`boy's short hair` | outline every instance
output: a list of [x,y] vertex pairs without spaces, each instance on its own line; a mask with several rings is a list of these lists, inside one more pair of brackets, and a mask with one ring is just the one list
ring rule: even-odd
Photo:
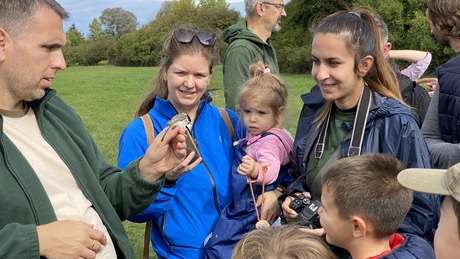
[[375,231],[375,237],[380,238],[390,236],[395,233],[405,217],[411,206],[413,198],[413,192],[399,184],[397,177],[398,173],[406,168],[400,160],[392,156],[384,154],[377,153],[375,154],[367,154],[360,156],[344,158],[339,160],[332,164],[322,178],[322,189],[327,188],[329,192],[334,192],[335,197],[334,201],[339,210],[339,216],[345,220],[355,215],[359,215],[365,217],[372,225]]
[[446,196],[451,196],[453,200],[453,208],[454,212],[457,217],[459,236],[460,234],[460,163],[459,163],[447,169],[432,169],[412,168],[403,170],[398,176],[398,181],[404,186],[410,189],[421,192]]
[[289,226],[272,227],[265,229],[256,229],[243,235],[242,239],[237,244],[232,255],[232,259],[275,259],[279,258],[290,259],[335,259],[337,258],[331,250],[321,238],[314,234],[303,232],[299,230],[299,226],[293,225],[295,226],[287,225]]

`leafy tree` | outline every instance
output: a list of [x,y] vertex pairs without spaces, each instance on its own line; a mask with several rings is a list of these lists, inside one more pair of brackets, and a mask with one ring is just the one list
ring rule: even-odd
[[137,24],[137,20],[136,16],[132,13],[128,11],[126,11],[119,7],[115,8],[108,8],[103,11],[100,17],[101,23],[105,26],[105,31],[109,37],[112,37],[116,39],[120,38],[122,35],[136,30]]
[[[435,68],[446,61],[454,55],[453,51],[449,47],[441,46],[431,34],[429,26],[426,22],[425,11],[423,7],[425,0],[386,0],[386,2],[369,0],[355,0],[354,6],[363,6],[374,12],[384,20],[387,24],[389,32],[389,40],[392,44],[392,49],[413,49],[432,52],[433,58],[427,73],[434,73]],[[396,61],[402,68],[408,65],[405,61]]]
[[221,51],[221,57],[224,54],[227,46],[219,37],[221,31],[225,29],[239,20],[239,12],[225,8],[216,7],[214,8],[204,8],[199,5],[196,6],[194,0],[176,0],[164,2],[154,21],[134,32],[124,35],[117,41],[115,49],[116,64],[126,66],[151,66],[158,65],[161,59],[164,55],[163,50],[164,41],[170,35],[172,28],[182,27],[199,30],[203,30],[215,32],[218,36],[216,44]]
[[104,39],[107,37],[106,32],[102,29],[102,25],[97,18],[94,18],[93,22],[90,24],[89,25],[90,35],[89,33],[88,39],[91,40],[99,40]]
[[200,0],[199,6],[202,8],[209,9],[213,9],[222,8],[227,9],[229,8],[229,4],[225,1],[227,0]]
[[84,36],[78,31],[74,23],[71,26],[66,33],[66,38],[68,47],[69,46],[76,46],[78,45],[85,40]]

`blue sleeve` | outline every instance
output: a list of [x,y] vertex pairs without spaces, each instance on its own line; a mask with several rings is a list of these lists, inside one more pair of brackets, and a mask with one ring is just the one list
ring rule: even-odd
[[[440,215],[440,196],[431,194],[422,193],[414,191],[413,196],[413,201],[410,209],[397,232],[412,233],[422,237],[432,244],[435,230],[439,221]],[[408,168],[433,168],[433,162],[429,151],[427,145],[424,140],[421,132],[414,119],[413,124],[409,121],[403,124],[400,133],[400,142],[396,157],[402,161]]]
[[433,168],[433,163],[432,158],[427,145],[417,124],[415,121],[411,124],[409,120],[402,124],[402,127],[399,136],[400,136],[399,140],[400,142],[398,146],[399,147],[395,156],[403,162],[407,168]]

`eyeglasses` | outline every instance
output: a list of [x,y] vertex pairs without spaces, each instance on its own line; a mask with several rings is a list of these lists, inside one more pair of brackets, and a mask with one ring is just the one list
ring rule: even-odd
[[264,2],[260,2],[267,5],[271,5],[274,6],[281,12],[283,11],[285,6],[284,4],[276,3]]
[[177,29],[173,31],[173,33],[178,41],[182,43],[188,43],[192,42],[192,41],[195,36],[199,39],[200,43],[206,46],[212,46],[215,44],[216,38],[216,34],[214,33],[204,31],[200,31],[181,29]]

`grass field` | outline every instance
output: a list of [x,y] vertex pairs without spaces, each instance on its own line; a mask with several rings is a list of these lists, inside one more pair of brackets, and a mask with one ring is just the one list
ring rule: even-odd
[[[151,82],[158,69],[157,67],[128,67],[98,66],[96,67],[71,67],[63,71],[58,72],[57,77],[53,82],[53,87],[64,100],[75,109],[82,118],[86,127],[96,142],[100,150],[112,164],[117,164],[118,140],[123,130],[133,119],[135,109],[142,98],[152,86]],[[294,135],[302,103],[300,95],[308,91],[315,84],[310,75],[282,74],[282,78],[286,81],[289,89],[288,111],[290,116],[289,130]],[[137,258],[142,258],[144,224],[137,224],[125,221],[124,225],[136,252]],[[222,76],[222,68],[217,66],[209,87],[223,89]],[[225,105],[223,90],[212,92],[213,106],[224,107]],[[150,258],[156,258],[153,254]]]

